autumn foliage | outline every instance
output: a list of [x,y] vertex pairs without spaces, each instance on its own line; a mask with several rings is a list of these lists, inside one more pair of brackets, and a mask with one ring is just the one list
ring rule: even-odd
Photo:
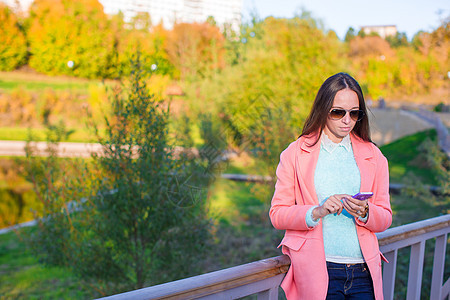
[[[307,14],[289,19],[268,18],[264,20],[255,19],[248,24],[243,24],[239,33],[217,27],[211,18],[203,23],[175,23],[171,29],[166,29],[160,24],[153,23],[149,13],[140,13],[130,21],[125,22],[122,14],[106,15],[98,0],[34,0],[26,18],[0,3],[0,70],[13,70],[25,64],[39,72],[51,75],[68,75],[87,78],[118,78],[128,75],[127,66],[130,56],[138,50],[147,68],[152,70],[161,86],[172,80],[184,82],[203,84],[201,81],[220,74],[222,80],[230,80],[238,86],[261,91],[270,91],[284,99],[297,98],[303,106],[311,101],[310,94],[324,78],[337,71],[346,71],[356,76],[362,84],[367,96],[375,99],[379,97],[404,99],[412,95],[428,94],[430,90],[448,88],[447,74],[449,65],[450,33],[448,21],[443,21],[440,27],[431,32],[419,32],[409,43],[404,33],[385,39],[375,35],[356,34],[355,29],[350,29],[345,41],[340,41],[334,32],[325,30]],[[278,90],[271,84],[278,81],[283,88]],[[302,119],[303,107],[298,115]],[[196,95],[207,99],[208,95]]]
[[183,78],[192,75],[203,75],[209,71],[224,68],[224,45],[225,41],[224,37],[218,28],[207,23],[195,23],[191,24],[183,23],[175,24],[173,29],[168,34],[166,49],[168,55],[170,59]]
[[0,70],[5,71],[10,71],[15,69],[25,63],[25,61],[27,54],[27,42],[23,31],[17,17],[10,8],[1,2],[0,3]]
[[109,23],[101,5],[97,0],[82,0],[78,1],[60,0],[35,0],[30,8],[30,27],[28,33],[31,54],[29,64],[33,68],[41,72],[53,75],[60,74],[74,75],[79,77],[96,78],[109,77],[115,54],[113,36],[109,32]]

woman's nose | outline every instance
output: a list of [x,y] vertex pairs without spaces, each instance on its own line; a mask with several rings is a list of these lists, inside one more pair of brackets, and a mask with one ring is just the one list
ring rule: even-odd
[[342,120],[345,124],[349,124],[351,121],[350,112],[347,111],[345,115],[342,119]]

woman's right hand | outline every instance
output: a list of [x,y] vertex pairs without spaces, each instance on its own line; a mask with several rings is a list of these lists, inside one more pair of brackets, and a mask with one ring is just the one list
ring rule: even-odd
[[338,215],[342,212],[343,208],[343,204],[341,201],[342,198],[349,197],[349,195],[343,195],[337,194],[329,197],[322,205],[315,208],[312,212],[312,216],[314,220],[319,220],[317,219],[322,218],[329,214],[332,214],[337,213]]

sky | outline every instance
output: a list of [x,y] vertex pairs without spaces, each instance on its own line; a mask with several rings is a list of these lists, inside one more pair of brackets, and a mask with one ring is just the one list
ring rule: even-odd
[[[421,30],[429,32],[437,28],[445,18],[450,19],[450,0],[332,0],[243,0],[243,21],[250,21],[250,12],[256,12],[260,18],[264,18],[268,16],[291,18],[303,8],[310,12],[315,19],[320,19],[324,24],[326,30],[332,29],[336,32],[339,38],[343,39],[349,27],[353,27],[358,32],[361,26],[376,25],[396,25],[399,32],[405,33],[410,41],[416,33]],[[26,8],[33,0],[20,0]],[[12,3],[16,0],[0,0],[7,3]]]
[[243,21],[250,20],[250,12],[256,12],[257,16],[264,19],[269,16],[290,18],[299,13],[302,8],[312,13],[313,18],[320,19],[323,23],[326,30],[334,30],[337,34],[339,38],[343,39],[349,27],[353,27],[357,33],[361,26],[376,25],[396,25],[398,31],[406,34],[409,41],[420,30],[430,32],[438,27],[445,18],[450,18],[450,0],[378,0],[374,1],[360,0],[243,0]]

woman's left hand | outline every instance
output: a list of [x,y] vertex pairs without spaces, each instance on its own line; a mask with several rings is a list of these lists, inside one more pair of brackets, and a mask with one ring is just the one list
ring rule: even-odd
[[342,202],[344,207],[346,211],[356,218],[361,217],[365,217],[366,204],[367,205],[368,204],[368,200],[361,200],[355,199],[350,196],[346,197],[344,197]]

